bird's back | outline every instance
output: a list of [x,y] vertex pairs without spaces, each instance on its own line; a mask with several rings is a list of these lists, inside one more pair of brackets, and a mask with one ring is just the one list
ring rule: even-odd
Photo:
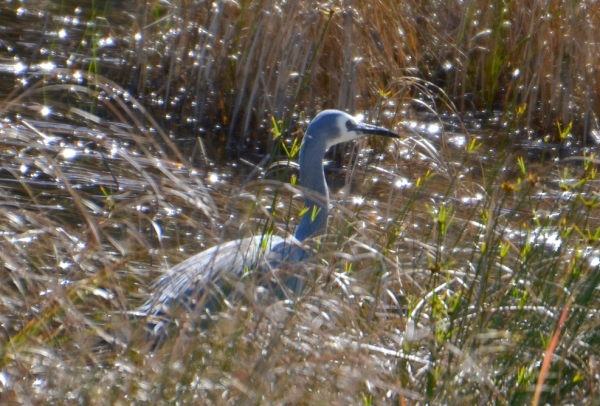
[[[208,305],[212,302],[220,302],[224,280],[237,281],[250,271],[259,269],[265,273],[277,268],[284,260],[294,262],[307,257],[299,241],[292,237],[285,239],[275,235],[261,235],[247,238],[225,242],[195,255],[171,268],[152,284],[152,294],[146,302],[131,313],[141,317],[148,316],[148,328],[152,335],[159,335],[170,320],[174,308],[190,312],[194,311],[201,305]],[[292,285],[297,288],[298,284],[295,279]]]

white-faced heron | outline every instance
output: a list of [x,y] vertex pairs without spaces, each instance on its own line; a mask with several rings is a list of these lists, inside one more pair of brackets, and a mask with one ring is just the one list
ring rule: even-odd
[[[133,313],[142,316],[148,316],[151,334],[155,336],[164,331],[165,316],[169,314],[170,308],[175,302],[191,311],[205,301],[204,295],[224,279],[239,278],[243,273],[259,264],[264,264],[265,269],[276,269],[281,262],[291,263],[304,260],[311,254],[302,247],[302,241],[311,236],[323,231],[326,226],[329,206],[329,195],[324,173],[323,159],[325,153],[331,146],[370,134],[393,137],[399,136],[388,129],[377,126],[358,122],[353,116],[339,110],[326,110],[319,113],[308,126],[300,150],[300,184],[311,192],[305,198],[305,211],[293,237],[284,238],[274,235],[261,235],[222,243],[195,255],[173,267],[154,282],[152,294],[148,300]],[[298,295],[304,283],[293,277],[283,282]]]

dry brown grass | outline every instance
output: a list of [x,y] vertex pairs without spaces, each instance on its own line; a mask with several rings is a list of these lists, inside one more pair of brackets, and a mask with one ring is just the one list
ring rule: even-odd
[[[180,8],[142,2],[118,18],[136,22],[137,28],[100,23],[81,34],[91,46],[79,50],[72,63],[90,70],[58,70],[33,76],[0,104],[0,259],[3,265],[0,275],[0,397],[5,403],[54,404],[200,403],[413,404],[437,403],[528,404],[538,389],[543,403],[593,403],[598,390],[599,313],[597,162],[589,152],[572,162],[526,162],[520,170],[514,135],[540,129],[556,137],[555,122],[575,121],[571,140],[595,128],[597,81],[596,4],[550,2],[512,3],[506,11],[496,4],[359,2],[352,8],[297,1],[269,2],[183,2]],[[235,286],[239,293],[200,328],[191,328],[188,314],[180,314],[173,336],[154,352],[143,338],[144,322],[126,314],[146,298],[151,281],[164,269],[219,241],[256,234],[272,225],[280,236],[293,229],[303,199],[246,169],[223,170],[212,162],[225,146],[244,149],[249,137],[276,152],[279,144],[267,139],[272,116],[283,121],[287,137],[298,136],[311,112],[328,106],[362,112],[404,131],[405,139],[385,146],[370,140],[349,154],[343,146],[336,155],[355,166],[340,176],[353,186],[344,194],[332,186],[335,208],[327,235],[312,243],[320,252],[306,268],[314,280],[298,302],[264,300],[251,276]],[[501,109],[503,131],[466,134],[461,122],[431,113]],[[399,124],[426,116],[442,129],[423,137]],[[118,48],[101,48],[96,40],[112,32],[123,36]],[[143,105],[97,70],[108,74],[144,101]],[[546,386],[535,388],[543,360]],[[185,139],[188,128],[205,139]],[[118,54],[127,56],[118,63],[107,61]],[[101,64],[89,63],[92,55],[104,58]],[[276,179],[290,181],[289,172]],[[212,172],[222,180],[210,182]]]
[[[332,194],[336,207],[327,235],[312,243],[320,252],[306,268],[311,278],[308,291],[297,301],[267,300],[252,276],[232,283],[238,294],[223,301],[223,307],[198,327],[193,327],[194,315],[180,314],[172,335],[160,349],[145,341],[144,322],[127,314],[142,302],[158,272],[221,240],[260,233],[270,221],[281,236],[293,228],[302,201],[273,179],[208,183],[211,164],[192,170],[181,153],[132,99],[123,96],[111,82],[96,76],[94,83],[62,70],[1,105],[5,123],[0,131],[4,160],[1,179],[3,285],[0,294],[2,321],[2,397],[10,403],[246,403],[452,403],[465,398],[478,403],[515,404],[532,398],[539,364],[548,354],[545,340],[553,339],[553,356],[545,382],[551,390],[541,391],[542,399],[587,402],[597,389],[595,357],[598,339],[597,209],[592,200],[597,185],[592,165],[572,167],[558,188],[552,177],[561,176],[562,166],[527,166],[521,171],[509,149],[487,163],[488,155],[459,143],[442,143],[464,135],[444,132],[437,142],[414,134],[399,142],[376,148],[385,154],[381,160],[362,145],[348,180],[353,185],[350,194]],[[572,302],[572,307],[558,337],[555,332],[561,310]],[[71,104],[75,99],[78,106],[105,107],[104,119]],[[42,103],[52,109],[50,115],[40,116]]]
[[[456,111],[447,104],[451,100],[461,114],[483,113],[488,118],[499,111],[507,123],[524,113],[516,130],[519,136],[556,139],[556,123],[574,123],[574,137],[579,140],[596,139],[598,133],[599,51],[598,46],[599,6],[592,2],[541,1],[501,3],[478,2],[430,2],[362,1],[352,4],[270,0],[266,1],[181,2],[178,6],[160,2],[123,3],[120,7],[101,9],[83,5],[81,15],[51,21],[53,32],[65,27],[70,34],[65,41],[34,36],[45,13],[36,14],[33,5],[19,22],[31,29],[6,37],[7,46],[11,46],[26,65],[47,61],[47,50],[52,50],[51,61],[62,67],[80,68],[109,77],[140,99],[166,129],[181,138],[190,131],[215,140],[214,150],[221,156],[224,148],[243,151],[258,144],[271,150],[272,140],[267,141],[271,115],[291,126],[296,113],[334,107],[351,111],[376,110],[383,100],[381,92],[391,91],[398,103],[397,112],[404,112],[403,104],[413,98],[444,111]],[[415,76],[441,88],[446,93],[432,102],[415,88],[396,87],[399,79]],[[18,4],[3,6],[0,22],[10,27]],[[72,29],[73,17],[91,24],[82,31]]]
[[[161,10],[172,17],[143,31],[145,35],[138,58],[145,58],[134,65],[141,68],[137,90],[141,95],[151,91],[147,84],[151,77],[167,78],[166,85],[154,96],[173,101],[169,111],[172,117],[212,132],[216,121],[225,129],[217,131],[231,148],[245,149],[246,139],[266,134],[270,114],[289,123],[291,115],[307,109],[313,111],[332,106],[353,111],[376,108],[381,102],[380,91],[396,90],[394,84],[400,78],[415,76],[441,87],[462,113],[502,111],[506,120],[515,119],[518,109],[527,109],[519,128],[520,135],[556,138],[556,123],[575,123],[576,137],[583,139],[599,129],[597,123],[599,46],[597,41],[600,11],[596,3],[551,1],[499,3],[479,2],[357,2],[353,6],[323,5],[313,2],[254,2],[190,3],[179,8]],[[421,93],[411,88],[405,95],[431,103]],[[437,103],[438,108],[445,109],[444,103]],[[148,15],[157,9],[147,9]]]

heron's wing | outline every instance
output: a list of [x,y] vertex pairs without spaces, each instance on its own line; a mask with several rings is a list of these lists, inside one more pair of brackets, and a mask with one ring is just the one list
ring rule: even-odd
[[201,295],[207,286],[218,282],[225,276],[240,276],[247,269],[254,267],[265,253],[269,252],[271,247],[284,241],[280,236],[256,236],[227,242],[208,249],[189,258],[170,269],[153,283],[151,297],[133,313],[139,315],[150,315],[162,312],[171,305],[172,301],[181,301],[181,299],[189,299],[189,295],[195,292],[196,297]]

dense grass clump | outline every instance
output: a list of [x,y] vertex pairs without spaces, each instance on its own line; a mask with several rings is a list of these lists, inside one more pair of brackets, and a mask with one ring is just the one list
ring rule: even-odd
[[[387,91],[397,103],[392,113],[406,114],[406,96],[418,99],[418,109],[434,107],[443,112],[473,114],[492,120],[499,112],[504,123],[524,112],[523,125],[517,128],[519,137],[556,140],[556,123],[574,126],[573,136],[578,140],[597,139],[600,50],[597,39],[600,11],[596,3],[557,1],[519,1],[510,3],[482,1],[426,2],[397,1],[320,3],[311,1],[269,1],[163,2],[81,3],[76,9],[48,7],[39,11],[10,3],[0,8],[0,24],[16,28],[8,31],[4,53],[6,59],[17,57],[25,67],[35,68],[49,59],[55,66],[82,69],[111,78],[144,103],[164,129],[183,139],[189,131],[219,141],[213,146],[219,154],[224,147],[236,151],[273,146],[267,139],[271,115],[288,125],[299,112],[335,107],[352,112],[379,107]],[[407,78],[425,80],[443,90],[433,101],[427,98],[422,88],[407,85]],[[39,35],[40,22],[45,24],[47,31]]]
[[[526,107],[522,135],[553,136],[557,122],[575,124],[580,140],[598,130],[597,119],[599,84],[600,46],[597,42],[600,11],[598,4],[548,1],[496,3],[486,1],[464,2],[402,2],[390,1],[345,3],[324,5],[302,1],[243,2],[191,3],[180,8],[146,10],[171,17],[147,31],[142,46],[159,52],[141,52],[144,60],[136,63],[143,73],[140,78],[166,74],[169,84],[156,95],[177,105],[170,112],[199,127],[212,128],[216,116],[226,125],[228,144],[241,148],[247,135],[267,126],[269,114],[288,120],[298,108],[335,106],[352,111],[366,107],[373,108],[381,103],[380,90],[391,90],[396,97],[406,94],[421,99],[421,91],[397,81],[408,76],[424,79],[444,90],[445,96],[436,103],[441,109],[451,100],[461,113],[502,111],[508,120]],[[146,80],[137,86],[141,93],[148,90]],[[167,56],[158,61],[157,55]]]
[[[17,22],[52,27],[33,40],[27,31],[2,39],[1,58],[17,53],[10,89],[0,89],[0,263],[0,399],[6,404],[171,404],[278,403],[335,404],[593,404],[598,391],[600,324],[599,220],[597,161],[593,148],[580,148],[573,142],[595,134],[598,86],[597,5],[581,3],[397,2],[390,1],[320,4],[302,1],[230,2],[183,2],[174,7],[163,2],[127,2],[102,9],[82,6],[71,15],[48,2],[39,13],[11,3],[0,6],[1,25]],[[302,297],[283,300],[266,296],[256,268],[228,281],[235,294],[222,294],[221,308],[200,314],[176,313],[171,336],[159,348],[146,341],[145,321],[130,314],[150,293],[152,281],[169,267],[222,241],[270,232],[284,236],[297,226],[303,201],[292,164],[304,127],[317,110],[332,107],[365,112],[369,121],[380,122],[403,134],[401,141],[366,140],[338,148],[327,172],[334,206],[326,233],[307,242],[318,254],[299,269],[310,277]],[[222,161],[224,148],[259,152],[239,160]],[[523,148],[523,134],[543,136],[546,142]]]
[[[2,169],[2,287],[0,305],[3,316],[3,397],[11,402],[86,400],[93,403],[136,402],[255,402],[413,403],[454,403],[466,398],[478,403],[529,403],[534,396],[551,403],[591,401],[597,388],[598,308],[598,213],[595,159],[591,154],[577,161],[539,165],[528,163],[509,145],[498,149],[500,133],[467,136],[447,130],[454,126],[428,123],[442,137],[426,139],[417,132],[372,151],[363,143],[348,174],[351,188],[333,196],[335,207],[327,234],[309,242],[319,253],[305,268],[311,282],[299,300],[265,299],[249,268],[242,279],[229,281],[239,294],[223,297],[222,307],[199,324],[190,323],[198,316],[181,313],[169,339],[159,349],[145,341],[144,322],[128,313],[143,301],[158,272],[217,242],[272,230],[282,236],[294,229],[303,200],[288,193],[298,189],[274,180],[260,180],[246,170],[245,181],[223,181],[236,172],[215,170],[209,163],[194,169],[186,162],[193,151],[180,152],[137,102],[105,79],[60,71],[3,104],[2,113],[7,119],[0,132],[5,163]],[[80,107],[95,105],[108,111],[104,119],[73,105],[75,99]],[[42,111],[36,100],[42,95],[52,101],[50,111]],[[495,144],[493,156],[484,152]]]

